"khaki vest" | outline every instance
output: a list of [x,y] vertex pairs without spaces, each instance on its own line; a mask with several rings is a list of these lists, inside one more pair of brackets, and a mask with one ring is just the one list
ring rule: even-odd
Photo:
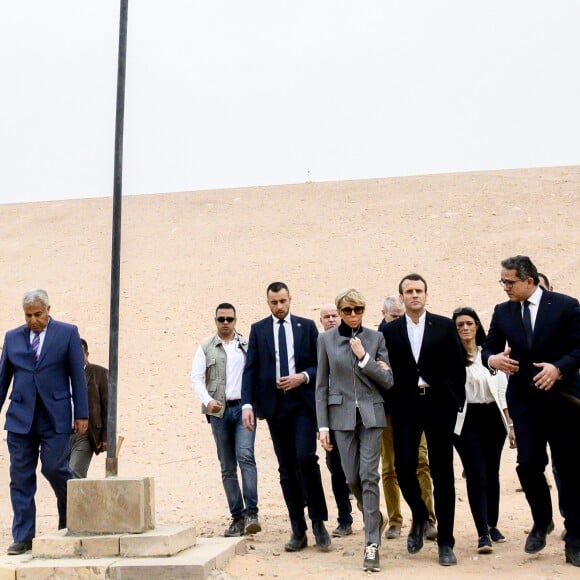
[[[225,411],[226,370],[227,356],[222,344],[222,340],[216,335],[203,341],[201,344],[206,360],[206,365],[205,386],[211,398],[220,401],[223,405],[221,410],[216,413],[209,413],[205,405],[202,404],[202,414],[211,415],[222,418]],[[235,338],[237,339],[241,348],[245,355],[247,352],[247,340],[237,332]]]

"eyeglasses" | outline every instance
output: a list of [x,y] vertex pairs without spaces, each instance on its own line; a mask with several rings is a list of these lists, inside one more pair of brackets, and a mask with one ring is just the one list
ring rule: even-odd
[[512,288],[517,282],[524,281],[519,279],[515,280],[511,280],[501,279],[498,282],[502,287],[507,288]]
[[216,321],[223,324],[224,323],[231,323],[235,321],[235,318],[233,317],[225,317],[221,316],[223,317],[218,317],[217,316]]
[[341,312],[347,315],[349,315],[353,314],[353,312],[358,315],[362,314],[365,310],[365,306],[357,306],[353,307],[347,307],[341,308]]

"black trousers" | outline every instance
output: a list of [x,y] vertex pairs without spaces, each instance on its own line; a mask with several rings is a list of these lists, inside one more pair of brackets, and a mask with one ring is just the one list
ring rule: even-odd
[[404,410],[394,408],[391,414],[393,421],[393,440],[397,478],[403,497],[411,509],[413,521],[418,524],[428,520],[428,510],[421,496],[421,490],[417,476],[418,452],[421,435],[424,431],[426,438],[430,470],[433,483],[433,490],[435,514],[438,522],[438,544],[453,547],[455,542],[453,534],[455,511],[455,494],[453,460],[453,433],[456,417],[456,409],[447,401],[439,403],[427,388],[426,396],[415,395],[412,407]]
[[497,526],[499,515],[500,489],[500,479],[499,475],[501,456],[506,437],[506,431],[501,418],[501,412],[495,402],[487,404],[467,404],[465,421],[460,435],[455,437],[455,445],[464,466],[468,499],[473,519],[479,536],[489,534],[489,528]]
[[317,424],[314,412],[308,408],[299,394],[290,392],[286,394],[279,392],[276,412],[273,417],[267,420],[274,449],[279,464],[280,483],[290,519],[293,533],[303,535],[307,528],[304,513],[304,506],[307,505],[309,518],[313,521],[328,521],[328,514],[317,454]]

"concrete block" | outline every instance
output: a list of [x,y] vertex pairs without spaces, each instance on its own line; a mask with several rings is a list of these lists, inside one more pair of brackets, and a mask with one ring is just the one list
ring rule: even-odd
[[17,568],[17,580],[80,580],[108,580],[107,570],[114,561],[105,559],[91,560],[69,559],[55,560],[39,559],[35,559]]
[[0,580],[16,580],[16,576],[17,566],[16,564],[6,564],[0,563]]
[[138,477],[130,478],[113,477],[94,479],[72,479],[68,481],[67,522],[69,534],[103,534],[142,533],[155,527],[154,480],[148,477]]
[[120,551],[120,535],[105,535],[101,536],[81,537],[81,557],[86,558],[92,558],[115,557],[119,555]]
[[79,557],[81,552],[81,542],[80,538],[72,537],[68,537],[63,533],[37,537],[33,539],[32,553],[34,558],[72,558]]
[[172,556],[195,545],[196,541],[196,528],[189,526],[178,525],[158,527],[142,534],[128,534],[120,536],[120,541],[119,552],[122,557],[149,557]]

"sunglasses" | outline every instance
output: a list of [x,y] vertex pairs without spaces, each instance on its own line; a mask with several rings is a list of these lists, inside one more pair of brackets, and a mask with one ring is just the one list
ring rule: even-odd
[[345,307],[341,308],[341,312],[347,315],[349,315],[353,314],[353,312],[358,315],[363,314],[365,310],[365,307],[361,306],[356,306],[354,307]]
[[235,321],[235,318],[233,317],[225,317],[221,316],[216,318],[216,321],[223,324],[224,323],[231,323]]

